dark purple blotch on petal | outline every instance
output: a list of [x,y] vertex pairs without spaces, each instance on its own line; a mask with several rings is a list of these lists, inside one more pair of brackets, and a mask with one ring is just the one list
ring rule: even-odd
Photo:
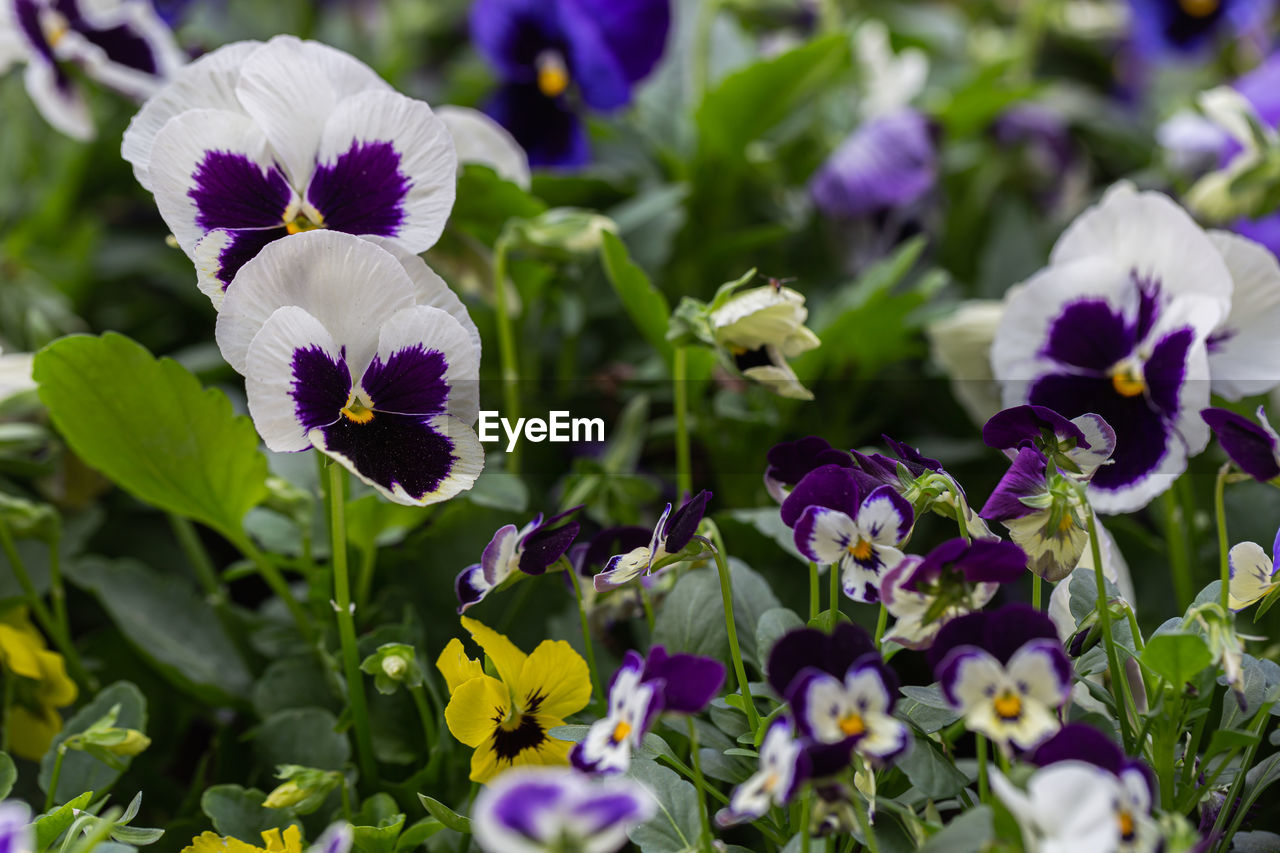
[[484,112],[508,130],[528,155],[532,167],[556,167],[569,169],[584,166],[590,159],[590,148],[585,126],[564,97],[548,98],[540,92],[536,84],[509,83],[503,86],[484,106]]
[[941,628],[932,646],[926,653],[927,662],[936,673],[947,653],[960,646],[973,646],[986,651],[1003,663],[1007,663],[1014,653],[1028,642],[1040,639],[1051,640],[1056,645],[1058,641],[1056,628],[1045,614],[1026,604],[1012,603],[992,611],[971,613],[951,620]]
[[290,393],[295,405],[295,415],[299,424],[307,431],[332,424],[341,417],[340,411],[346,404],[351,386],[351,378],[345,362],[340,358],[335,359],[318,345],[294,350],[291,368],[293,378]]
[[1219,408],[1207,408],[1201,411],[1201,416],[1214,432],[1228,457],[1243,471],[1251,477],[1264,482],[1280,476],[1280,465],[1277,461],[1277,450],[1274,439],[1265,429],[1246,418],[1228,410]]
[[445,412],[450,390],[445,377],[449,365],[444,354],[420,343],[392,352],[384,362],[381,355],[375,356],[362,377],[361,386],[368,393],[374,412],[406,415],[429,415]]
[[508,788],[494,807],[494,817],[507,828],[532,840],[544,840],[539,833],[543,822],[540,818],[543,813],[560,805],[564,800],[567,793],[562,786],[553,781],[531,781]]
[[152,76],[160,72],[157,49],[145,35],[127,23],[103,29],[94,27],[82,16],[77,0],[54,0],[53,7],[66,18],[69,27],[79,33],[88,41],[101,49],[109,61]]
[[413,183],[401,170],[401,157],[391,141],[355,141],[348,150],[340,155],[331,163],[317,164],[306,193],[307,200],[322,214],[325,227],[354,234],[396,237],[405,219],[403,203]]
[[834,633],[830,634],[811,628],[798,629],[785,634],[774,646],[770,653],[766,668],[766,674],[770,685],[779,697],[785,697],[795,677],[806,667],[814,667],[837,677],[842,678],[852,664],[865,655],[876,651],[871,636],[859,626],[842,622],[836,626]]
[[664,549],[669,553],[678,553],[692,540],[705,513],[706,506],[713,494],[707,490],[702,490],[669,516],[661,533]]
[[1047,476],[1047,460],[1040,450],[1030,447],[1022,447],[1012,463],[979,513],[980,517],[989,521],[1006,521],[1025,517],[1040,510],[1025,504],[1021,499],[1045,494],[1048,489]]
[[192,176],[193,185],[187,194],[196,207],[195,223],[206,232],[218,229],[246,229],[279,228],[283,237],[284,215],[291,200],[291,191],[282,173],[275,167],[264,168],[242,154],[226,151],[213,150],[207,152],[196,166]]
[[418,499],[436,491],[453,470],[457,461],[454,442],[450,437],[437,431],[430,422],[434,416],[404,415],[377,412],[372,419],[362,425],[342,416],[333,424],[323,428],[326,449],[346,457],[359,473],[390,491],[398,484],[413,498]]
[[533,575],[542,574],[566,552],[577,537],[581,525],[575,520],[557,527],[558,523],[582,508],[577,506],[543,521],[539,520],[536,526],[519,541],[518,547],[522,549],[518,567],[524,573]]
[[575,805],[571,812],[577,817],[586,821],[585,831],[588,836],[593,836],[620,823],[632,822],[644,814],[643,807],[636,794],[619,791],[611,791],[595,794]]
[[[219,252],[216,276],[224,291],[230,286],[239,270],[250,260],[257,256],[266,245],[288,235],[284,227],[264,228],[220,229],[218,233],[225,236],[227,241]],[[209,234],[204,239],[212,239]]]

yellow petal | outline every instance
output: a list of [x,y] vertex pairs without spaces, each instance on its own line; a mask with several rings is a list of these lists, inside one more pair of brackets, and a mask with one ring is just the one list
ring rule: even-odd
[[510,695],[505,685],[488,675],[466,681],[455,690],[445,710],[446,722],[454,737],[468,746],[478,747],[492,736],[498,721],[504,720],[510,710]]
[[36,655],[41,671],[41,683],[38,694],[42,702],[53,707],[63,707],[73,704],[78,696],[78,689],[74,681],[69,678],[63,656],[51,651],[41,650]]
[[16,705],[11,708],[9,717],[10,733],[10,751],[16,756],[35,761],[39,761],[48,749],[54,736],[62,729],[62,719],[56,711],[48,707],[37,713],[21,705]]
[[284,849],[284,844],[281,835],[281,831],[278,827],[266,830],[261,832],[265,850],[269,853],[281,853]]
[[471,679],[484,675],[483,668],[480,662],[467,656],[462,643],[458,638],[452,638],[439,656],[436,662],[437,668],[445,679],[448,689],[451,694],[462,684]]
[[[563,718],[579,711],[587,705],[591,696],[590,674],[586,662],[566,641],[548,641],[541,643],[526,660],[516,683],[516,699],[526,708],[548,716]],[[541,697],[536,709],[531,706],[532,697]]]
[[460,618],[462,624],[492,661],[501,679],[508,685],[516,685],[527,656],[505,636],[475,620],[465,616]]
[[301,832],[299,826],[295,824],[292,824],[283,831],[284,849],[285,853],[302,853],[302,841]]
[[26,678],[40,680],[42,672],[37,655],[45,646],[38,636],[34,638],[26,632],[11,624],[0,623],[0,659],[9,671]]
[[484,784],[491,780],[499,771],[498,759],[490,741],[478,747],[474,752],[472,757],[469,777],[471,781],[478,782]]
[[[494,749],[494,739],[490,738],[474,751],[471,763],[470,779],[475,782],[488,783],[496,776],[514,767],[533,765],[562,766],[568,764],[568,757],[573,745],[570,741],[549,738],[536,748],[525,749],[512,759],[500,759]],[[556,718],[539,715],[535,718],[544,731],[556,726],[564,725],[564,721]]]
[[192,839],[191,844],[182,849],[181,853],[224,853],[227,849],[227,839],[220,836],[209,830]]

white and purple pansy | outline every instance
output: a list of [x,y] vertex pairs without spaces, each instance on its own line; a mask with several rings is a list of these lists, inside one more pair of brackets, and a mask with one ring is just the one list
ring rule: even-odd
[[1074,475],[1062,474],[1038,448],[1022,447],[979,514],[988,521],[1000,521],[1009,530],[1011,539],[1026,553],[1027,568],[1050,582],[1061,581],[1077,567],[1088,544],[1088,508]]
[[773,806],[785,806],[793,799],[809,775],[809,760],[801,743],[793,736],[791,720],[782,715],[771,723],[761,744],[759,754],[759,770],[732,791],[728,805],[715,814],[717,824],[724,827],[755,820],[765,816]]
[[1021,831],[1026,853],[1113,853],[1120,849],[1120,829],[1115,817],[1115,803],[1120,795],[1119,784],[1113,775],[1085,761],[1067,759],[1037,770],[1029,779],[1025,791],[1015,786],[999,770],[991,773],[991,788],[1012,814]]
[[35,840],[31,824],[31,812],[26,804],[17,800],[0,802],[0,853],[33,853]]
[[682,653],[669,655],[662,645],[654,645],[646,657],[629,650],[610,684],[607,716],[593,723],[584,739],[573,747],[569,757],[572,764],[585,772],[604,774],[625,772],[630,765],[631,750],[639,746],[659,713],[694,714],[704,710],[722,687],[726,676],[725,666],[712,658]]
[[227,361],[245,375],[250,414],[269,449],[290,453],[316,447],[394,502],[422,505],[441,501],[471,487],[484,465],[483,451],[472,427],[478,412],[479,341],[464,311],[441,281],[434,291],[426,274],[414,279],[402,258],[371,241],[338,232],[319,231],[272,244],[242,270],[218,320],[217,339]]
[[885,639],[916,650],[929,648],[942,626],[953,619],[981,608],[993,598],[1001,584],[1015,581],[1022,577],[1026,566],[1026,555],[1016,544],[1000,541],[976,540],[969,542],[962,538],[955,538],[939,544],[925,557],[909,555],[885,575],[881,587],[882,602],[895,620]]
[[1068,420],[1047,407],[1027,405],[1006,409],[991,417],[983,427],[983,441],[990,447],[1001,450],[1013,460],[1022,447],[1035,447],[1055,463],[1058,469],[1082,479],[1089,479],[1098,468],[1107,462],[1115,449],[1116,433],[1102,417],[1090,413]]
[[585,853],[612,853],[627,844],[627,831],[651,818],[658,808],[653,795],[639,783],[627,778],[594,779],[568,767],[517,767],[499,775],[477,795],[471,817],[475,841],[484,853],[552,853],[556,851],[575,850]]
[[233,43],[193,63],[146,104],[127,129],[122,150],[142,185],[153,192],[161,214],[183,251],[195,261],[201,288],[217,305],[240,268],[267,244],[289,234],[318,229],[385,237],[414,254],[430,248],[439,238],[455,199],[457,157],[448,129],[426,103],[398,94],[364,64],[333,48],[280,35],[268,43]]
[[828,764],[813,757],[816,752],[830,750],[839,754],[838,762],[848,763],[851,751],[876,764],[886,764],[904,753],[911,744],[910,728],[891,714],[896,701],[897,679],[875,652],[858,658],[842,675],[834,675],[815,668],[802,671],[790,687],[787,698],[796,719],[797,731],[810,746],[809,750],[815,765]]
[[481,561],[466,568],[456,578],[455,589],[459,602],[458,611],[459,615],[476,604],[518,571],[528,575],[540,575],[564,555],[578,534],[580,525],[575,521],[559,524],[563,520],[579,510],[580,505],[546,519],[540,513],[521,529],[510,523],[499,529],[483,551]]
[[833,448],[825,439],[815,436],[810,436],[793,441],[782,442],[772,447],[766,455],[768,464],[764,476],[765,489],[781,505],[795,486],[810,472],[824,465],[832,464],[853,468],[852,456],[847,452]]
[[1010,295],[992,349],[992,365],[1007,407],[1027,403],[1044,406],[1068,418],[1095,412],[1116,430],[1116,447],[1111,464],[1097,470],[1090,484],[1090,501],[1099,512],[1125,512],[1143,507],[1185,469],[1188,456],[1203,450],[1209,435],[1197,412],[1206,405],[1210,394],[1207,340],[1229,309],[1233,281],[1221,255],[1207,235],[1168,197],[1121,187],[1110,191],[1101,203],[1078,217],[1055,245],[1051,264]]
[[988,613],[974,613],[954,619],[941,629],[928,655],[947,701],[964,716],[966,727],[993,740],[1007,750],[1010,744],[1026,750],[1037,745],[1060,728],[1057,712],[1070,698],[1071,666],[1061,647],[1055,627],[1047,616],[1026,605],[1012,604]]
[[824,495],[817,496],[820,502],[807,506],[795,522],[794,538],[797,548],[811,560],[839,568],[844,593],[855,601],[878,602],[881,576],[903,558],[898,547],[910,532],[915,517],[910,503],[891,486],[880,486],[861,498],[851,470],[828,465],[828,473],[823,475],[824,480],[846,479],[846,484],[836,484]]
[[671,505],[667,504],[654,528],[648,545],[638,546],[624,553],[613,556],[605,565],[604,570],[594,577],[593,584],[596,590],[601,592],[620,587],[637,578],[650,574],[660,562],[679,553],[692,541],[705,512],[706,505],[711,497],[711,492],[703,490],[687,501],[673,513]]
[[354,827],[346,821],[339,820],[328,827],[308,849],[308,853],[348,853],[352,849],[354,838]]
[[1253,423],[1246,418],[1229,410],[1220,408],[1208,408],[1201,411],[1201,416],[1217,437],[1225,453],[1244,473],[1262,482],[1268,482],[1280,476],[1280,437],[1269,423],[1264,406],[1259,406],[1256,413],[1258,423]]
[[1130,758],[1112,741],[1092,726],[1080,723],[1073,723],[1065,726],[1056,734],[1036,748],[1029,756],[1030,762],[1040,767],[1048,767],[1062,762],[1079,761],[1088,763],[1113,776],[1117,783],[1113,800],[1114,819],[1119,838],[1116,850],[1128,853],[1148,853],[1160,846],[1160,833],[1150,814],[1155,800],[1155,778],[1150,768],[1141,760]]
[[185,63],[185,56],[177,46],[170,30],[147,0],[0,0],[0,45],[11,43],[13,57],[0,56],[0,73],[7,64],[6,59],[25,61],[24,82],[29,95],[44,118],[56,129],[76,139],[86,140],[94,136],[94,124],[83,94],[63,64],[78,66],[92,79],[133,98],[142,99],[152,94]]
[[[1231,610],[1240,611],[1259,601],[1280,587],[1280,579],[1276,578],[1279,570],[1274,562],[1257,543],[1249,541],[1236,544],[1230,550],[1228,556],[1230,576],[1228,592],[1228,604]],[[1278,530],[1272,551],[1273,555],[1280,551],[1280,530]]]

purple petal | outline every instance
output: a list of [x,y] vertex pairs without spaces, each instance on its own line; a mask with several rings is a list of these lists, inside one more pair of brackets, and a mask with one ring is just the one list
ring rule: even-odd
[[776,643],[770,654],[766,669],[767,679],[778,697],[785,697],[793,680],[805,667],[814,667],[841,678],[853,663],[864,655],[875,652],[875,646],[869,634],[858,626],[842,622],[836,626],[834,633],[830,635],[816,629],[804,628],[789,632]]
[[334,162],[317,164],[306,193],[307,199],[321,214],[327,227],[352,234],[396,237],[405,218],[403,203],[412,183],[401,170],[400,156],[390,141],[353,141],[350,149],[338,156]]
[[523,549],[519,562],[519,569],[526,574],[535,575],[542,574],[566,552],[577,536],[580,528],[579,522],[574,521],[554,529],[540,528],[527,535],[523,541]]
[[[1082,299],[1065,306],[1050,327],[1048,338],[1040,354],[1060,364],[1102,373],[1132,353],[1135,345],[1135,330],[1122,313],[1114,310],[1106,301],[1099,299]],[[1047,402],[1042,404],[1052,410],[1071,417],[1085,412],[1068,411]]]
[[1228,410],[1219,408],[1208,408],[1201,411],[1201,416],[1214,432],[1228,457],[1249,476],[1264,482],[1280,475],[1280,464],[1277,460],[1277,449],[1275,440],[1265,429],[1242,416]]
[[1021,447],[1024,443],[1039,440],[1046,430],[1060,438],[1074,438],[1079,445],[1087,445],[1086,436],[1076,425],[1047,407],[1026,405],[1003,410],[990,418],[983,428],[983,439],[985,444],[996,449],[1005,450]]
[[459,460],[453,439],[432,426],[434,416],[404,415],[379,412],[365,424],[359,424],[345,417],[322,429],[324,437],[324,449],[345,457],[362,476],[390,491],[398,484],[415,500],[436,491],[455,470]]
[[712,495],[708,490],[702,490],[673,513],[666,522],[662,531],[663,547],[669,553],[678,553],[692,540],[705,513],[706,506]]
[[284,175],[275,167],[264,168],[241,154],[222,151],[208,151],[197,165],[192,176],[194,185],[187,193],[196,207],[196,224],[207,231],[223,228],[232,229],[279,228],[284,225],[283,217],[292,197]]
[[589,838],[619,824],[627,824],[642,820],[648,815],[649,811],[639,792],[629,792],[615,789],[594,794],[575,805],[572,811],[573,816],[585,822],[584,831]]
[[351,377],[346,365],[342,360],[334,360],[318,345],[294,351],[292,363],[293,380],[291,394],[295,404],[295,414],[299,424],[307,430],[329,426],[341,418],[340,411],[346,404],[351,388]]
[[671,10],[670,0],[572,0],[572,4],[594,23],[602,40],[622,70],[627,80],[633,83],[642,79],[650,73],[663,54],[670,26]]
[[491,587],[485,578],[484,570],[480,564],[473,564],[458,575],[455,581],[455,590],[459,604],[457,611],[459,615],[483,599]]
[[567,50],[566,60],[569,68],[571,82],[576,83],[583,101],[594,110],[610,111],[627,105],[631,99],[631,86],[624,69],[607,42],[594,19],[594,9],[579,8],[583,0],[560,0],[560,23]]
[[1084,761],[1115,774],[1119,774],[1126,759],[1124,752],[1114,741],[1092,726],[1081,723],[1070,723],[1034,749],[1027,760],[1041,767],[1057,762],[1071,760]]
[[[765,473],[766,484],[775,483],[785,487],[793,487],[809,472],[824,465],[833,464],[852,467],[853,463],[849,453],[835,449],[824,439],[813,435],[799,440],[776,444],[767,453],[768,466]],[[771,493],[780,502],[785,498],[771,489]]]
[[1022,498],[1045,494],[1049,486],[1046,479],[1047,460],[1040,450],[1030,447],[1023,447],[1019,452],[980,512],[979,516],[988,521],[1006,521],[1024,517],[1038,511],[1022,502]]
[[450,389],[445,377],[449,365],[445,354],[424,344],[395,350],[384,363],[381,356],[375,356],[362,377],[361,384],[372,402],[372,407],[376,412],[420,416],[445,412]]
[[809,473],[798,483],[782,504],[781,516],[784,523],[793,528],[807,507],[813,506],[824,507],[840,511],[853,518],[861,502],[862,490],[857,479],[849,468],[840,465],[832,464],[822,466]]
[[650,651],[644,674],[644,679],[658,678],[666,680],[663,693],[665,711],[687,714],[695,714],[704,710],[719,692],[726,679],[726,668],[721,662],[708,657],[681,653],[668,656],[663,646],[654,646]]
[[544,840],[540,833],[545,823],[541,816],[561,806],[567,798],[568,792],[553,780],[539,781],[530,780],[510,787],[504,791],[502,797],[494,806],[493,816],[507,828],[532,840]]
[[590,159],[590,148],[585,126],[563,97],[555,99],[548,98],[540,92],[535,84],[511,83],[503,86],[485,106],[484,111],[509,131],[526,153],[532,167],[556,167],[570,169],[585,165]]
[[933,188],[937,178],[936,155],[930,124],[924,115],[908,107],[897,112],[871,119],[861,125],[831,156],[810,181],[810,192],[816,204],[828,217],[852,218],[909,205],[919,200]]
[[918,449],[907,444],[896,440],[887,435],[881,435],[882,439],[890,448],[893,453],[905,464],[915,477],[919,477],[927,471],[942,472],[943,468],[939,461],[923,455]]
[[972,646],[986,651],[1003,663],[1007,662],[1025,643],[1039,639],[1051,640],[1054,644],[1058,643],[1057,631],[1051,620],[1043,613],[1025,604],[1015,603],[1006,605],[994,611],[973,613],[953,619],[941,628],[933,645],[926,654],[929,664],[935,671],[950,650],[963,646]]
[[918,565],[914,572],[903,583],[903,589],[915,591],[939,578],[947,570],[959,571],[968,583],[1008,583],[1020,579],[1026,571],[1026,554],[1018,545],[1006,541],[974,540],[971,544],[961,537],[947,541],[934,548]]

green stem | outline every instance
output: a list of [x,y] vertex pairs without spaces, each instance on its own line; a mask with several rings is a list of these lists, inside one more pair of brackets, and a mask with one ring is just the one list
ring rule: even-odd
[[597,702],[608,702],[601,687],[585,604],[580,585],[581,581],[576,572],[568,560],[562,557],[561,560],[574,588],[586,656],[593,688],[593,695]]
[[10,714],[14,699],[16,678],[12,673],[0,673],[0,677],[3,677],[4,682],[2,698],[0,702],[0,752],[7,752],[9,748]]
[[44,810],[46,813],[52,810],[56,802],[56,795],[63,763],[67,748],[65,744],[59,744],[56,750],[56,757],[52,772],[49,786],[47,790],[44,806]]
[[1221,585],[1220,597],[1222,607],[1224,614],[1230,614],[1229,599],[1230,572],[1229,563],[1229,542],[1225,509],[1225,489],[1226,481],[1231,469],[1231,462],[1221,466],[1217,475],[1214,494],[1216,522],[1220,555],[1219,565]]
[[255,566],[259,573],[275,595],[282,600],[289,611],[304,641],[309,645],[314,645],[316,638],[315,631],[305,609],[295,596],[280,570],[267,555],[260,551],[246,535],[237,539],[233,543]]
[[1183,610],[1190,606],[1194,599],[1194,587],[1190,557],[1188,552],[1185,526],[1192,520],[1183,518],[1175,489],[1171,488],[1162,496],[1165,530],[1175,591],[1179,606]]
[[833,564],[828,567],[829,575],[829,593],[828,630],[833,632],[838,622],[841,590],[840,577],[837,564]]
[[687,720],[689,739],[690,759],[694,775],[694,781],[698,795],[697,809],[699,816],[701,832],[698,846],[700,850],[710,850],[712,835],[705,801],[701,793],[707,786],[702,773],[699,751],[699,743],[693,717],[689,716]]
[[[494,293],[496,318],[504,404],[503,416],[516,423],[520,415],[519,384],[519,371],[516,356],[515,338],[507,298],[507,265],[511,239],[504,233],[495,243],[493,259]],[[507,456],[507,470],[513,474],[518,474],[520,469],[520,444],[519,441]]]
[[692,494],[692,480],[690,446],[688,426],[687,375],[687,347],[679,346],[674,349],[672,369],[674,408],[676,425],[677,493],[682,500]]
[[986,737],[980,734],[975,734],[978,768],[979,799],[984,803],[990,803],[988,775],[988,750]]
[[651,598],[642,578],[638,583],[638,587],[646,622],[650,635],[652,635],[655,625],[655,615]]
[[413,699],[423,727],[424,744],[428,751],[432,751],[435,744],[435,727],[434,718],[429,705],[423,685],[419,684],[408,688],[408,691]]
[[809,562],[809,621],[811,622],[816,619],[820,611],[820,607],[821,587],[817,564],[813,562]]
[[874,640],[877,650],[881,647],[883,638],[887,625],[888,610],[882,601],[879,606],[879,611],[875,633]]
[[699,105],[706,93],[710,80],[710,62],[712,31],[720,0],[704,0],[697,21],[697,30],[695,36],[693,71],[694,75],[693,83],[694,103]]
[[1096,592],[1097,599],[1096,604],[1110,672],[1110,686],[1119,722],[1126,751],[1132,753],[1134,747],[1129,722],[1129,710],[1124,700],[1121,682],[1126,676],[1120,664],[1111,626],[1111,616],[1098,534],[1095,515],[1090,507],[1086,514],[1092,560],[1094,565]]
[[810,794],[804,798],[801,813],[801,824],[800,828],[801,838],[801,853],[811,853],[811,845],[812,841],[810,828],[812,799],[814,795]]
[[749,686],[738,640],[734,612],[731,576],[724,555],[724,544],[718,528],[710,524],[713,543],[712,549],[720,581],[726,626],[734,668],[750,725],[753,733],[759,729],[760,721]]
[[335,463],[329,466],[330,529],[335,605],[348,697],[356,737],[361,778],[368,786],[376,782],[376,771],[362,674],[360,670],[353,610],[351,599],[345,524],[345,469]]
[[206,598],[213,607],[217,617],[243,659],[249,659],[249,648],[242,629],[231,610],[228,591],[221,581],[207,551],[201,542],[194,526],[188,519],[171,512],[166,514],[172,531],[193,570]]
[[1032,601],[1033,607],[1037,610],[1042,610],[1042,579],[1040,575],[1033,573],[1032,586]]
[[[1243,799],[1243,785],[1246,779],[1247,771],[1252,765],[1257,750],[1263,739],[1262,735],[1269,717],[1272,702],[1264,702],[1251,722],[1254,737],[1245,751],[1237,775],[1230,788],[1226,799],[1215,821],[1210,837],[1217,835],[1221,838],[1219,849],[1224,851],[1229,849],[1237,829],[1246,816]],[[1221,834],[1228,816],[1232,817],[1230,827],[1226,834]]]
[[862,808],[860,803],[855,803],[853,808],[858,823],[864,837],[864,842],[869,853],[878,853],[878,843],[868,817],[868,810]]

